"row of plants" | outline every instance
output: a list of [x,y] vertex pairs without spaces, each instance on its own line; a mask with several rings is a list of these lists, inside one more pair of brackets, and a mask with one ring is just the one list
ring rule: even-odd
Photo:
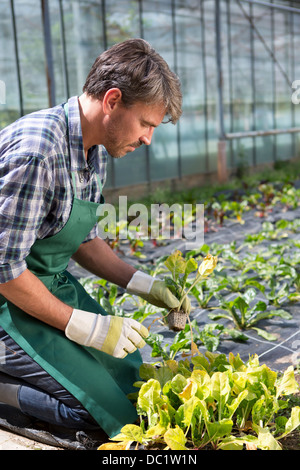
[[238,450],[246,449],[275,450],[282,450],[282,441],[300,425],[300,406],[292,406],[287,417],[285,414],[290,396],[298,391],[298,386],[292,365],[280,376],[265,365],[260,365],[257,356],[252,357],[245,364],[239,356],[229,355],[228,359],[222,354],[207,353],[204,355],[200,353],[189,361],[167,361],[155,366],[147,364],[142,365],[140,373],[142,380],[135,384],[139,391],[131,398],[136,401],[137,410],[140,420],[138,424],[128,424],[123,427],[120,434],[100,446],[99,450],[153,449],[158,450],[199,450],[203,449]]
[[[182,304],[185,295],[192,297],[194,309],[207,309],[209,319],[213,321],[200,330],[196,322],[187,317],[185,311],[176,314],[184,319],[179,326],[170,328],[180,332],[175,335],[172,345],[162,346],[163,336],[151,332],[147,342],[152,348],[152,356],[172,359],[179,353],[186,353],[191,347],[192,341],[197,345],[203,345],[210,351],[216,351],[222,338],[230,338],[234,340],[247,341],[247,337],[244,332],[251,329],[268,341],[276,341],[276,336],[259,327],[259,323],[263,320],[279,317],[289,321],[292,317],[285,307],[300,301],[299,252],[293,250],[299,248],[300,242],[289,238],[283,238],[283,233],[299,231],[299,222],[295,219],[292,223],[285,224],[281,222],[274,224],[272,231],[269,223],[267,229],[263,226],[262,233],[251,236],[246,235],[244,243],[238,247],[235,242],[225,246],[221,244],[203,245],[199,251],[190,251],[183,256],[178,250],[157,260],[155,266],[143,266],[150,275],[163,277],[167,285],[179,299]],[[150,316],[157,318],[158,313],[160,323],[167,325],[171,313],[150,305],[138,297],[125,293],[120,294],[118,287],[106,281],[82,280],[85,286],[101,305],[110,313],[116,315],[131,316],[142,323]],[[270,238],[277,242],[257,250],[257,245]],[[218,321],[223,319],[232,323],[232,327],[226,327]],[[248,248],[242,257],[239,253],[241,246]],[[236,297],[232,300],[228,300],[229,293]],[[255,245],[257,252],[252,252]]]
[[[196,199],[197,195],[181,196],[181,200],[174,199],[175,203],[183,206],[182,201],[193,203],[193,209],[191,214],[192,220],[196,215],[196,204],[199,200],[203,203],[205,208],[204,221],[204,227],[205,233],[218,231],[226,222],[230,221],[237,222],[243,225],[245,222],[245,215],[251,211],[255,217],[264,218],[274,211],[278,207],[283,211],[295,209],[299,206],[300,194],[300,188],[296,188],[292,182],[288,181],[281,183],[275,182],[264,182],[254,187],[244,184],[244,190],[225,190],[221,191],[216,195],[210,195],[204,199]],[[107,239],[107,241],[113,249],[123,254],[129,254],[138,258],[143,258],[144,241],[145,234],[138,234],[139,227],[131,226],[131,219],[126,220],[120,220],[116,228],[116,237],[111,240]],[[175,228],[178,227],[178,221],[174,212],[167,212],[160,215],[165,220],[161,221],[160,229],[168,227],[172,237],[176,238]],[[151,240],[152,246],[155,247],[165,243],[163,235]],[[123,240],[119,236],[119,232],[127,227],[128,240]],[[154,202],[162,205],[167,201],[158,199]],[[191,220],[183,220],[182,223],[191,223]],[[174,201],[168,200],[170,207]],[[147,206],[152,200],[144,202]],[[147,212],[151,215],[151,210]]]

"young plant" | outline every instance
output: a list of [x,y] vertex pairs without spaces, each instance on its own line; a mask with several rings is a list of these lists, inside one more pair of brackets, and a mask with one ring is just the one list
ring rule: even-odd
[[[148,338],[146,340],[147,344],[151,346],[152,350],[151,357],[161,358],[165,361],[170,360],[174,360],[179,353],[183,357],[188,357],[193,356],[196,351],[198,352],[197,346],[203,346],[207,351],[214,352],[218,349],[220,342],[224,339],[230,338],[235,341],[245,341],[249,339],[239,330],[232,328],[227,328],[223,325],[215,322],[205,324],[201,331],[198,325],[195,319],[185,326],[184,330],[179,331],[172,340],[171,344],[164,344],[164,336],[160,334],[150,333]],[[192,348],[192,342],[193,341],[194,345]]]
[[[188,313],[183,310],[183,303],[193,288],[202,280],[211,274],[216,266],[217,262],[217,257],[207,254],[199,266],[194,258],[185,259],[180,251],[176,250],[165,260],[165,265],[171,274],[171,277],[165,277],[165,282],[167,286],[180,302],[178,308],[175,310],[171,310],[167,316],[167,320],[169,324],[170,329],[177,331],[181,330],[185,327],[186,321],[188,317]],[[189,275],[196,271],[196,275],[192,282],[187,283]]]
[[275,341],[277,337],[256,326],[259,321],[265,319],[269,319],[275,316],[278,316],[285,319],[290,319],[293,317],[286,311],[281,309],[275,310],[267,310],[267,304],[262,301],[258,301],[253,307],[250,304],[256,296],[256,292],[253,288],[249,289],[243,294],[238,295],[233,301],[225,301],[224,299],[220,299],[220,306],[215,308],[222,310],[217,313],[210,313],[209,318],[215,321],[221,319],[221,318],[233,321],[237,329],[242,330],[252,329],[256,331],[257,334],[270,341]]
[[222,290],[227,288],[227,283],[226,279],[218,276],[208,278],[202,281],[200,281],[197,285],[192,288],[190,292],[195,298],[202,309],[206,309],[209,303],[214,296],[216,296],[216,293]]

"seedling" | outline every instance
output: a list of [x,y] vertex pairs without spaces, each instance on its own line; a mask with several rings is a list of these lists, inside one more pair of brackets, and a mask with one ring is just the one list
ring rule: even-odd
[[245,330],[252,329],[256,331],[258,335],[262,336],[265,340],[273,341],[277,339],[277,337],[256,326],[259,321],[277,316],[287,320],[291,319],[291,315],[286,311],[281,309],[273,310],[267,310],[267,304],[262,301],[258,301],[253,307],[249,304],[256,298],[256,291],[250,287],[242,296],[241,294],[232,301],[226,301],[220,298],[220,306],[215,308],[221,311],[217,313],[210,313],[208,317],[214,321],[220,320],[221,318],[230,320],[234,322],[235,326],[238,330]]
[[[178,249],[169,256],[165,262],[165,265],[171,274],[171,277],[165,277],[165,282],[167,286],[176,297],[180,303],[177,309],[172,309],[167,316],[167,321],[171,330],[178,331],[184,329],[188,316],[188,312],[184,311],[183,306],[185,300],[192,289],[202,280],[211,274],[216,266],[218,258],[208,253],[199,266],[197,262],[194,258],[185,259],[180,251]],[[195,271],[198,271],[193,281],[187,285],[188,276]]]

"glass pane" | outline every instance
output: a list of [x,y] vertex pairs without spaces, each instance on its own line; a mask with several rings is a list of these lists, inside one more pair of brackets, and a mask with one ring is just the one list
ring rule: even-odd
[[203,37],[200,2],[187,2],[177,1],[176,16],[176,26],[177,66],[178,74],[181,80],[183,97],[183,114],[180,120],[180,147],[182,162],[182,175],[194,174],[206,171],[206,157],[205,116],[204,112],[205,108],[205,79],[203,67]]
[[55,97],[56,105],[68,99],[67,82],[67,77],[65,74],[65,69],[67,64],[64,64],[63,47],[63,41],[62,39],[63,35],[62,26],[64,18],[62,16],[62,23],[61,21],[59,4],[59,0],[56,1],[48,2],[49,8],[49,12],[51,32],[52,53],[53,65],[55,81]]
[[[292,17],[293,42],[293,67],[292,80],[300,80],[300,62],[298,59],[298,53],[300,49],[300,14],[293,14]],[[300,104],[292,104],[292,108],[294,121],[293,122],[295,127],[300,127]],[[293,135],[295,146],[293,156],[296,156],[300,154],[300,133],[298,133]],[[299,7],[299,4],[295,2],[292,2],[292,6]],[[297,91],[294,89],[292,89],[292,92]],[[298,95],[300,98],[300,93]]]
[[[165,60],[173,71],[175,71],[173,35],[172,24],[172,9],[171,0],[162,1],[145,0],[143,3],[143,31],[144,37]],[[151,145],[149,148],[149,163],[150,179],[154,181],[169,178],[178,177],[178,159],[177,126],[169,123],[160,126],[155,130]]]
[[[255,33],[253,37],[255,56],[255,64],[254,62],[255,71],[255,130],[264,130],[273,129],[275,126],[273,111],[273,104],[274,96],[273,81],[274,77],[272,61],[270,54],[265,45]],[[270,9],[253,4],[253,20],[256,27],[263,37],[268,49],[272,49],[272,26]],[[258,165],[263,163],[272,162],[274,159],[274,136],[259,137],[255,139],[256,147],[256,161]]]
[[21,79],[23,97],[24,111],[25,114],[44,107],[48,107],[48,93],[45,69],[44,39],[40,4],[33,0],[15,0],[14,3],[20,63]]
[[142,147],[127,155],[123,158],[115,159],[110,163],[114,166],[115,176],[115,184],[117,187],[128,186],[134,184],[145,183],[147,180],[146,150],[145,147]]
[[205,54],[207,94],[207,120],[208,142],[208,164],[207,171],[216,171],[217,167],[217,143],[219,128],[218,124],[217,91],[216,50],[215,43],[216,45],[215,28],[215,1],[203,1],[204,15]]
[[106,31],[108,48],[112,45],[133,37],[140,37],[139,10],[139,1],[125,0],[121,2],[117,0],[105,0],[106,24]]
[[[105,1],[106,21],[106,28],[108,47],[112,45],[127,39],[140,36],[140,28],[139,5],[137,1],[126,0],[121,2],[117,1]],[[131,154],[126,155],[125,158],[111,160],[109,169],[114,177],[114,184],[118,187],[127,186],[133,184],[143,183],[147,181],[147,169],[146,148],[142,147],[136,150]]]
[[70,92],[71,95],[80,95],[87,76],[96,58],[104,49],[102,21],[102,12],[101,3],[81,0],[64,0],[63,4],[67,57],[67,61]]
[[10,4],[9,0],[0,2],[0,130],[20,116],[20,98],[18,90],[18,86],[14,43],[12,23]]

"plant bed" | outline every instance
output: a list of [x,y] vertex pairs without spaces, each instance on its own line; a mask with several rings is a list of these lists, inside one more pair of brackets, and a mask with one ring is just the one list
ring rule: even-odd
[[238,355],[229,354],[228,358],[222,354],[213,354],[208,352],[204,355],[200,353],[189,361],[168,361],[159,365],[143,364],[140,371],[142,381],[135,384],[139,391],[130,397],[135,400],[140,420],[140,424],[129,424],[124,426],[119,434],[109,442],[100,446],[98,450],[128,450],[134,448],[138,450],[156,449],[163,450],[280,450],[288,447],[288,435],[296,449],[300,422],[299,387],[292,367],[288,367],[283,374],[276,373],[264,364],[260,364],[257,356],[252,356],[245,364]]

